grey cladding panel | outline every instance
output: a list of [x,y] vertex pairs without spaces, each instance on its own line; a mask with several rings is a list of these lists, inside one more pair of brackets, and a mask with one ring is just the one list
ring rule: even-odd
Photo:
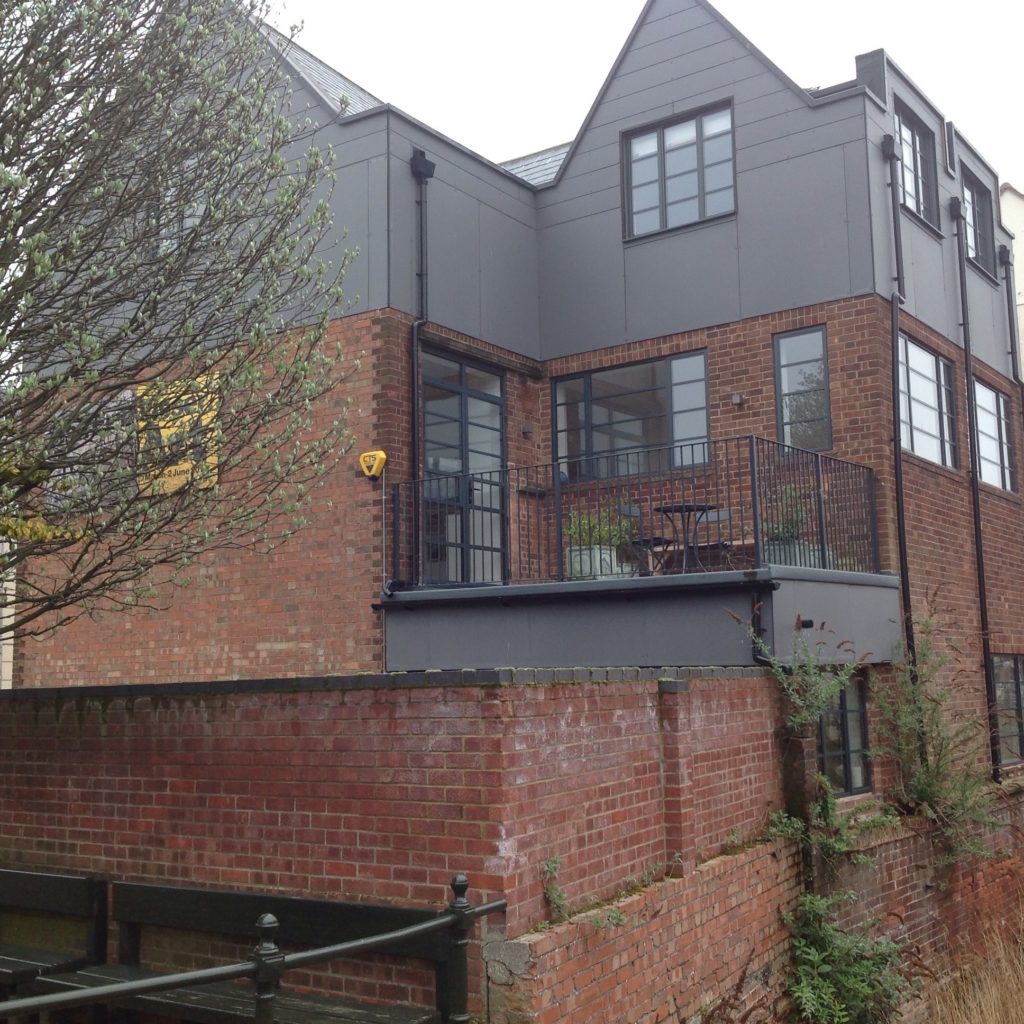
[[486,206],[480,206],[480,311],[482,338],[493,341],[498,339],[505,348],[539,359],[539,323],[538,264],[536,234],[532,230]]
[[703,596],[677,596],[671,599],[625,599],[581,602],[570,597],[563,601],[510,605],[423,606],[413,611],[386,611],[387,671],[431,669],[490,668],[503,666],[534,667],[706,665],[752,665],[751,644],[729,613],[748,621],[751,612],[748,593],[718,595],[710,600]]
[[[429,318],[476,337],[483,337],[480,306],[481,296],[480,207],[445,182],[436,178],[428,185],[429,197]],[[505,340],[492,335],[488,340],[503,344]]]
[[846,216],[850,281],[850,293],[856,295],[865,294],[873,290],[875,258],[871,228],[871,198],[867,154],[863,143],[858,141],[847,144],[843,149],[844,172],[846,187]]
[[616,211],[548,229],[544,232],[540,268],[541,312],[541,358],[546,359],[621,343],[625,335],[621,225],[620,214]]
[[[742,301],[740,316],[754,315],[766,310],[796,307],[847,294],[851,292],[850,269],[850,245],[847,224],[847,198],[844,151],[831,149],[743,173],[739,177],[739,255]],[[863,249],[857,257],[870,270],[870,252]]]
[[627,299],[626,339],[637,340],[673,333],[684,323],[688,325],[726,322],[740,318],[740,289],[736,219],[727,219],[626,246],[625,255]]

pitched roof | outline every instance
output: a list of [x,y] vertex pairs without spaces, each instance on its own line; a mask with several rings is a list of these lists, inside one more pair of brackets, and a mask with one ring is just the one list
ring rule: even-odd
[[281,33],[265,23],[259,27],[277,51],[292,67],[323,99],[336,114],[356,114],[384,105],[380,100]]
[[546,184],[554,179],[571,145],[569,142],[534,153],[503,162],[499,166],[534,185]]

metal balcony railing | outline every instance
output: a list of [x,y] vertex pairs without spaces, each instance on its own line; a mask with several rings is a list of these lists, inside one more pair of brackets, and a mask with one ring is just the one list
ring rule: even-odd
[[873,473],[869,468],[753,436],[646,449],[476,474],[438,474],[392,486],[390,497],[390,589],[557,582],[569,579],[619,579],[638,576],[751,569],[771,564],[861,572],[878,571],[878,552]]

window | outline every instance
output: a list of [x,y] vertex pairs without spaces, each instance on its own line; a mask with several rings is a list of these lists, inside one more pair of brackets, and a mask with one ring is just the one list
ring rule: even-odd
[[631,134],[626,137],[625,163],[628,180],[628,236],[637,236],[689,224],[735,211],[732,115],[730,107],[707,112],[685,120]]
[[1024,681],[1024,655],[993,655],[993,671],[996,694],[996,712],[1000,759],[1003,764],[1021,761],[1024,757],[1024,715],[1022,711],[1022,692]]
[[819,724],[819,768],[837,793],[852,794],[870,789],[866,714],[863,679],[851,679],[837,696],[832,707],[822,714]]
[[901,163],[899,187],[901,203],[937,228],[939,222],[938,213],[937,179],[934,136],[917,117],[901,104],[897,102],[895,109],[895,136]]
[[1010,403],[1006,396],[975,380],[974,385],[977,434],[980,476],[982,481],[1005,490],[1015,490],[1013,467],[1014,457],[1010,424]]
[[943,466],[956,467],[958,463],[956,440],[952,383],[952,364],[911,341],[901,333],[899,347],[899,358],[901,441],[903,448]]
[[705,462],[708,431],[705,352],[701,351],[668,359],[617,367],[555,382],[556,437],[557,459],[570,480],[648,472]]
[[966,250],[966,255],[990,274],[995,274],[995,256],[992,203],[991,193],[975,178],[964,170],[963,177],[964,223]]
[[825,327],[813,328],[776,335],[774,339],[778,437],[785,444],[810,450],[823,450],[831,448],[831,434]]

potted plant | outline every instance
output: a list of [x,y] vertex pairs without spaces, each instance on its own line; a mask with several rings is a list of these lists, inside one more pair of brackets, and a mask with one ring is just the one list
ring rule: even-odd
[[565,553],[566,577],[604,579],[634,574],[635,568],[627,557],[620,558],[623,549],[635,535],[636,521],[609,510],[583,512],[573,509],[563,528],[563,535],[567,542]]
[[786,484],[770,496],[763,511],[766,525],[763,559],[767,564],[819,567],[821,563],[819,548],[817,544],[804,539],[803,534],[811,518],[813,507],[813,500],[806,490],[795,485]]

